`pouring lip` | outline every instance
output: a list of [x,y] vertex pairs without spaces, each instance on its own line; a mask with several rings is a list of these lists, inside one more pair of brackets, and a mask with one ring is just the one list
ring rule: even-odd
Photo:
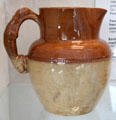
[[51,10],[56,9],[84,9],[97,10],[103,10],[107,12],[107,10],[103,8],[99,8],[89,7],[40,7],[39,10],[46,9],[48,10],[53,9]]

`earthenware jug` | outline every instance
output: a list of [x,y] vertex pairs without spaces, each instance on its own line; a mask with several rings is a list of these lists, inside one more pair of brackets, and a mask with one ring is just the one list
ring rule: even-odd
[[[93,110],[98,100],[102,94],[107,83],[108,77],[111,54],[109,47],[104,40],[99,39],[99,31],[102,20],[106,12],[106,9],[97,8],[59,7],[54,7],[52,8],[40,8],[40,14],[38,15],[27,8],[23,8],[19,9],[8,24],[5,31],[4,36],[4,42],[6,50],[13,64],[18,71],[22,73],[29,72],[31,78],[32,84],[41,102],[47,111],[57,114],[68,115],[78,115],[87,113]],[[16,40],[18,36],[18,32],[21,24],[27,19],[31,19],[35,21],[39,25],[40,29],[40,39],[34,42],[30,47],[29,52],[27,56],[22,55],[18,55],[16,43]]]

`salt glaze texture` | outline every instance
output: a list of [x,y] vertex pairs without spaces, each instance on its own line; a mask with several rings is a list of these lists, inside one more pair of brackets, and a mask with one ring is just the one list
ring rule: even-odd
[[[111,52],[107,43],[99,38],[99,31],[102,20],[106,12],[106,9],[94,8],[89,8],[67,7],[53,7],[51,8],[40,8],[40,13],[39,15],[27,8],[22,8],[17,11],[8,24],[4,33],[4,44],[7,52],[12,62],[17,70],[21,73],[29,72],[31,77],[32,83],[41,101],[46,109],[50,112],[63,115],[78,115],[87,113],[91,111],[94,107],[101,95],[106,85],[108,79],[108,75],[109,65],[111,57]],[[40,27],[40,39],[32,43],[27,56],[18,54],[16,43],[16,39],[17,39],[20,26],[26,19],[31,19],[37,23]]]
[[33,60],[29,60],[28,63],[28,67],[30,75],[32,82],[33,85],[41,102],[42,102],[44,106],[49,112],[57,114],[70,115],[79,115],[84,114],[89,112],[93,109],[101,95],[107,83],[108,75],[109,72],[108,69],[110,61],[108,60],[104,60],[96,62],[91,63],[77,64],[61,64],[63,63],[55,64],[43,62],[38,62]]

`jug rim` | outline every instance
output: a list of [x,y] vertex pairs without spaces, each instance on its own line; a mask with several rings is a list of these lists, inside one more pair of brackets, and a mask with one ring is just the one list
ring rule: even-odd
[[99,8],[89,7],[40,7],[39,10],[44,9],[85,9],[98,10],[103,10],[107,12],[107,10],[103,8]]

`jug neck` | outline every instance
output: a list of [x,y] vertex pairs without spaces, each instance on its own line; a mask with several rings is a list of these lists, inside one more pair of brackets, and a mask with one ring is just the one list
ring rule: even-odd
[[103,18],[106,12],[106,10],[105,9],[95,8],[41,8],[40,11],[41,29],[41,39],[43,39],[48,42],[62,40],[94,40],[99,38],[99,31],[101,24]]

